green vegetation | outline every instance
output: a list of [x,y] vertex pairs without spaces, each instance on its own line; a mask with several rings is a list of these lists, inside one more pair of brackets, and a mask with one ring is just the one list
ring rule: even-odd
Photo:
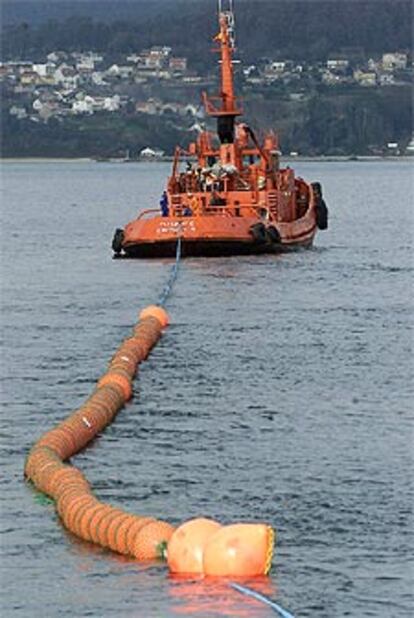
[[[211,39],[217,27],[215,0],[194,1],[190,0],[151,0],[152,9],[142,9],[148,3],[116,1],[91,3],[89,15],[72,3],[72,16],[79,10],[80,15],[61,20],[50,19],[34,25],[28,22],[22,7],[13,17],[22,21],[3,27],[3,59],[43,57],[46,53],[58,49],[69,51],[91,49],[115,56],[159,44],[173,47],[176,54],[189,57],[194,67],[200,70],[212,64]],[[400,49],[410,50],[412,46],[412,3],[408,0],[338,0],[334,2],[330,0],[253,0],[239,0],[237,7],[237,34],[242,56],[248,61],[255,61],[260,56],[269,55],[295,59],[322,60],[345,49],[357,54],[367,55]],[[36,0],[37,10],[46,13],[47,2]]]
[[411,135],[412,109],[411,90],[410,86],[384,89],[373,89],[349,85],[334,87],[320,87],[301,100],[291,100],[287,93],[272,92],[260,93],[245,98],[246,115],[254,126],[274,126],[279,132],[282,151],[287,152],[293,150],[312,155],[330,154],[335,155],[348,155],[352,154],[367,155],[377,152],[389,141],[408,142]]
[[138,115],[134,117],[125,117],[107,113],[98,113],[91,116],[74,116],[58,120],[53,118],[47,123],[35,123],[29,120],[17,120],[9,117],[3,125],[3,140],[2,157],[42,156],[47,157],[101,157],[124,156],[127,150],[134,154],[149,144],[154,144],[170,153],[175,144],[181,142],[185,145],[190,135],[176,129],[170,122],[146,115]]

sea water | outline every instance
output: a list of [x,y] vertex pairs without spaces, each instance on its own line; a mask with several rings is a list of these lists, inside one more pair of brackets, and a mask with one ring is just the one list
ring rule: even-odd
[[[138,374],[134,399],[121,411],[114,423],[72,462],[85,473],[100,499],[135,513],[156,516],[176,524],[197,516],[213,517],[222,522],[265,521],[276,527],[277,541],[270,579],[246,582],[299,617],[407,618],[413,616],[413,442],[412,317],[413,165],[407,161],[296,163],[297,172],[307,179],[322,182],[330,212],[330,229],[317,235],[313,249],[282,255],[183,260],[168,307],[172,324]],[[169,577],[164,563],[140,564],[78,540],[63,528],[52,505],[23,480],[25,455],[37,437],[78,407],[89,395],[117,346],[129,333],[141,308],[157,300],[172,267],[173,260],[112,260],[110,246],[113,232],[146,208],[157,207],[170,165],[67,162],[15,162],[2,165],[2,433],[1,617],[143,617],[262,617],[274,615],[271,609],[231,588],[227,582],[182,581]]]

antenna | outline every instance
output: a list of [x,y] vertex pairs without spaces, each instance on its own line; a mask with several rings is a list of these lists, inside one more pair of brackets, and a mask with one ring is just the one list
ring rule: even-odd
[[[214,50],[220,53],[221,79],[219,96],[209,99],[205,92],[203,96],[206,112],[210,115],[217,118],[217,130],[221,144],[230,144],[234,143],[235,118],[242,114],[237,98],[234,93],[233,64],[232,56],[235,50],[234,25],[233,0],[218,0],[219,20],[220,32],[213,38],[220,45]],[[215,101],[220,102],[219,106],[215,105]]]
[[235,50],[235,28],[234,5],[234,0],[218,0],[218,9],[219,17],[224,16],[226,20],[227,24],[227,28],[232,49]]

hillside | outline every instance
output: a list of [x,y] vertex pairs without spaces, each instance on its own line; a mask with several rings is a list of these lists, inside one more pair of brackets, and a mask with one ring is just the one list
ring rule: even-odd
[[[177,54],[189,56],[198,68],[211,62],[211,36],[216,27],[216,0],[153,0],[149,3],[140,1],[65,2],[8,2],[3,3],[3,57],[8,58],[39,57],[54,49],[75,50],[89,49],[103,52],[126,53],[157,44],[173,46]],[[356,2],[348,0],[291,0],[256,0],[252,2],[240,0],[237,4],[237,35],[242,57],[249,62],[265,55],[315,60],[345,51],[364,55],[404,49],[408,51],[412,46],[412,3],[408,0],[360,0]]]
[[[34,0],[3,0],[3,63],[0,69],[0,110],[2,118],[2,156],[111,156],[138,151],[149,143],[171,153],[176,143],[186,144],[191,136],[189,131],[201,118],[181,113],[186,106],[199,107],[203,88],[214,92],[215,56],[211,52],[213,34],[217,32],[216,0]],[[408,0],[236,0],[237,55],[241,60],[236,72],[237,89],[243,98],[247,120],[257,127],[273,127],[279,132],[284,152],[295,151],[311,155],[325,154],[358,155],[386,152],[388,143],[398,143],[402,153],[412,136],[412,2]],[[155,66],[147,63],[152,46],[157,54],[164,53],[162,46],[168,46],[173,61],[184,61],[186,67],[174,73],[165,59]],[[388,52],[400,66],[383,67],[383,55]],[[344,69],[327,70],[331,60],[347,63]],[[55,51],[54,60],[45,65],[46,55]],[[283,65],[283,70],[273,69],[272,65]]]

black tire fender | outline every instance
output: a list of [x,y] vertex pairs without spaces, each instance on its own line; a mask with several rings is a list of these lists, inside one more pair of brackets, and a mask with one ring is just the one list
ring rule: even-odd
[[269,242],[272,244],[280,244],[281,242],[281,238],[280,234],[278,230],[275,226],[271,225],[266,230],[267,237]]
[[124,230],[119,228],[117,228],[114,234],[114,236],[112,242],[112,248],[114,252],[114,253],[119,254],[121,253],[123,246],[124,234]]
[[249,230],[254,240],[257,244],[264,244],[267,240],[266,229],[264,225],[265,224],[258,222],[260,223],[253,224],[250,228]]
[[328,227],[328,209],[326,204],[323,198],[323,194],[322,185],[318,182],[312,183],[312,187],[314,195],[316,211],[316,221],[317,227],[321,230],[326,230]]
[[321,230],[326,230],[328,227],[328,209],[326,204],[322,197],[316,202],[316,219],[317,227]]

